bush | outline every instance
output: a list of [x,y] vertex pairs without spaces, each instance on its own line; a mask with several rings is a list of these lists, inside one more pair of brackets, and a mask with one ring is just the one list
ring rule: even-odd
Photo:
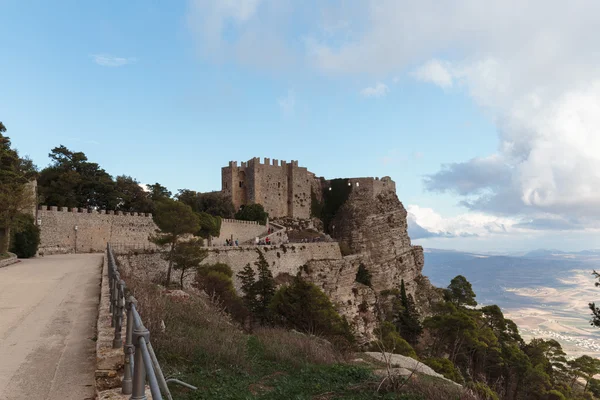
[[461,373],[456,367],[449,359],[445,358],[428,358],[423,362],[430,367],[436,372],[441,374],[448,379],[449,379],[460,384],[464,384],[464,379]]
[[338,314],[327,295],[314,285],[297,276],[291,284],[280,288],[275,294],[271,302],[270,307],[276,322],[288,328],[315,335],[322,335],[340,343],[353,341],[353,336],[347,321]]
[[486,383],[482,382],[471,382],[466,386],[470,389],[482,400],[499,400],[498,396]]
[[371,344],[371,351],[384,351],[396,354],[398,354],[417,359],[417,356],[415,351],[409,343],[400,336],[393,324],[385,320],[380,326],[381,327],[375,329],[374,334],[380,339]]
[[268,213],[264,209],[264,207],[260,204],[253,204],[244,206],[235,214],[235,219],[240,220],[252,221],[256,221],[263,225],[265,225],[268,217]]
[[371,274],[362,263],[359,266],[355,279],[356,282],[361,283],[367,286],[371,287],[371,280],[372,276]]
[[199,266],[196,276],[196,283],[197,287],[205,291],[208,295],[228,312],[237,322],[244,323],[249,314],[249,311],[242,300],[237,294],[234,288],[232,280],[232,272],[230,266],[220,263],[212,265]]
[[40,241],[40,231],[39,227],[35,225],[35,221],[33,216],[28,214],[19,214],[16,218],[12,226],[11,245],[9,251],[16,254],[20,258],[29,258],[36,255]]

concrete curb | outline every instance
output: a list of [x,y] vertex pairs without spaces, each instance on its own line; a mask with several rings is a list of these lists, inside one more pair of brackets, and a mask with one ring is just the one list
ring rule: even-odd
[[16,255],[12,253],[8,253],[10,254],[9,258],[1,260],[0,263],[0,268],[8,266],[13,264],[19,262],[19,261]]
[[101,291],[97,324],[96,359],[96,369],[95,373],[96,389],[99,392],[109,389],[120,388],[121,384],[121,378],[124,362],[124,353],[122,348],[112,349],[112,341],[114,337],[114,328],[111,327],[112,316],[109,310],[110,304],[110,293],[109,286],[107,257],[105,256],[103,261]]

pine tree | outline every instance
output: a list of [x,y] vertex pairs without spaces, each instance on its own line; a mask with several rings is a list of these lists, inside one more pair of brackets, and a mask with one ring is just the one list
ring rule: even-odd
[[258,321],[263,325],[269,323],[271,319],[270,314],[269,305],[275,293],[275,289],[276,285],[271,272],[269,268],[268,263],[261,251],[257,249],[257,251],[259,258],[255,263],[257,270],[257,279],[253,287],[253,292],[256,296],[256,306],[254,310],[254,314]]
[[400,301],[402,308],[396,319],[396,325],[402,337],[412,345],[416,345],[419,337],[423,331],[422,325],[419,320],[419,314],[412,296],[406,294],[404,279],[401,280],[400,295]]
[[243,294],[242,298],[245,304],[248,309],[253,312],[256,308],[256,295],[255,291],[256,281],[256,274],[248,262],[242,271],[237,274],[237,277],[242,281],[241,290]]

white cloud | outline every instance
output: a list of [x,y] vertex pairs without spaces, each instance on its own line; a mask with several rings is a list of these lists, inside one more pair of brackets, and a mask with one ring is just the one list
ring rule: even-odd
[[[453,2],[393,0],[348,1],[333,7],[319,3],[313,8],[302,2],[267,0],[236,3],[230,0],[223,5],[221,0],[191,1],[190,21],[202,44],[204,53],[211,50],[249,65],[271,68],[275,65],[309,66],[322,73],[364,79],[365,74],[383,80],[406,73],[420,80],[466,92],[494,120],[499,138],[498,152],[482,155],[472,160],[460,160],[430,177],[431,184],[439,190],[453,191],[464,197],[464,204],[473,211],[523,219],[530,226],[586,226],[591,228],[600,224],[600,114],[600,55],[592,38],[600,35],[600,2],[577,0],[567,3],[558,0],[490,1],[457,0]],[[361,92],[365,96],[383,96],[390,90],[382,83]],[[453,179],[444,184],[443,177]]]
[[452,73],[448,69],[449,64],[434,59],[426,63],[413,72],[414,77],[421,81],[433,83],[443,88],[447,88],[453,86],[453,80]]
[[288,90],[287,95],[278,99],[277,102],[284,116],[290,116],[294,114],[295,108],[295,94],[293,90]]
[[430,208],[420,207],[416,205],[409,205],[407,208],[409,225],[419,224],[417,225],[431,234],[428,236],[423,235],[420,237],[459,237],[482,236],[489,236],[495,234],[515,233],[520,230],[514,227],[519,221],[512,218],[501,217],[497,217],[481,213],[466,213],[453,217],[445,218]]
[[96,54],[91,56],[94,62],[100,66],[113,67],[118,67],[134,63],[138,60],[132,57],[127,58],[125,57],[119,57],[107,54]]
[[389,90],[388,86],[380,82],[379,82],[374,86],[365,88],[360,92],[363,96],[368,97],[374,97],[376,98],[385,96],[389,91]]

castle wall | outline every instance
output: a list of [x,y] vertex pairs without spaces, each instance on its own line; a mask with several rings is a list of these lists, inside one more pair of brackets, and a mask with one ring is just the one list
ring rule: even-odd
[[157,229],[150,214],[126,213],[107,211],[95,211],[90,213],[82,209],[75,209],[59,211],[57,207],[40,206],[36,216],[40,224],[41,242],[39,248],[39,252],[47,255],[60,253],[87,252],[100,252],[104,251],[108,242],[127,244],[133,246],[147,247],[150,243],[147,237]]
[[[233,279],[236,290],[240,291],[241,283],[236,276],[248,263],[253,266],[258,259],[257,247],[261,250],[267,261],[274,278],[278,281],[294,277],[311,260],[329,260],[333,262],[342,261],[343,259],[337,242],[328,242],[326,243],[313,243],[273,246],[248,246],[213,248],[209,249],[209,255],[202,264],[224,263],[230,266],[233,272]],[[116,255],[120,265],[128,270],[135,270],[140,277],[147,279],[154,279],[157,275],[166,271],[166,262],[160,253],[146,254],[129,254]],[[189,276],[186,281],[187,286],[193,281],[194,276]],[[173,279],[178,278],[174,275]]]
[[[311,260],[341,260],[342,258],[338,242],[327,242],[325,243],[307,243],[303,244],[299,243],[276,246],[258,246],[268,263],[274,277],[276,278],[281,274],[287,274],[292,277],[297,274],[302,266],[307,264]],[[244,267],[248,263],[253,266],[258,259],[258,254],[256,251],[257,246],[243,246],[239,247],[228,247],[216,249],[211,249],[207,258],[203,263],[205,264],[224,263],[228,265],[232,268],[234,275],[234,286],[239,290],[241,283],[236,276]]]
[[310,218],[311,198],[310,194],[311,182],[310,184],[311,178],[307,169],[303,167],[298,167],[298,162],[293,160],[289,167],[288,176],[289,193],[288,204],[288,213],[290,217],[306,219]]
[[233,241],[237,239],[240,244],[249,240],[252,240],[258,237],[265,235],[267,231],[266,226],[261,225],[254,221],[242,221],[230,219],[223,219],[222,221],[220,235],[218,238],[213,238],[212,243],[215,246],[220,246],[225,245],[225,240],[233,237]]

